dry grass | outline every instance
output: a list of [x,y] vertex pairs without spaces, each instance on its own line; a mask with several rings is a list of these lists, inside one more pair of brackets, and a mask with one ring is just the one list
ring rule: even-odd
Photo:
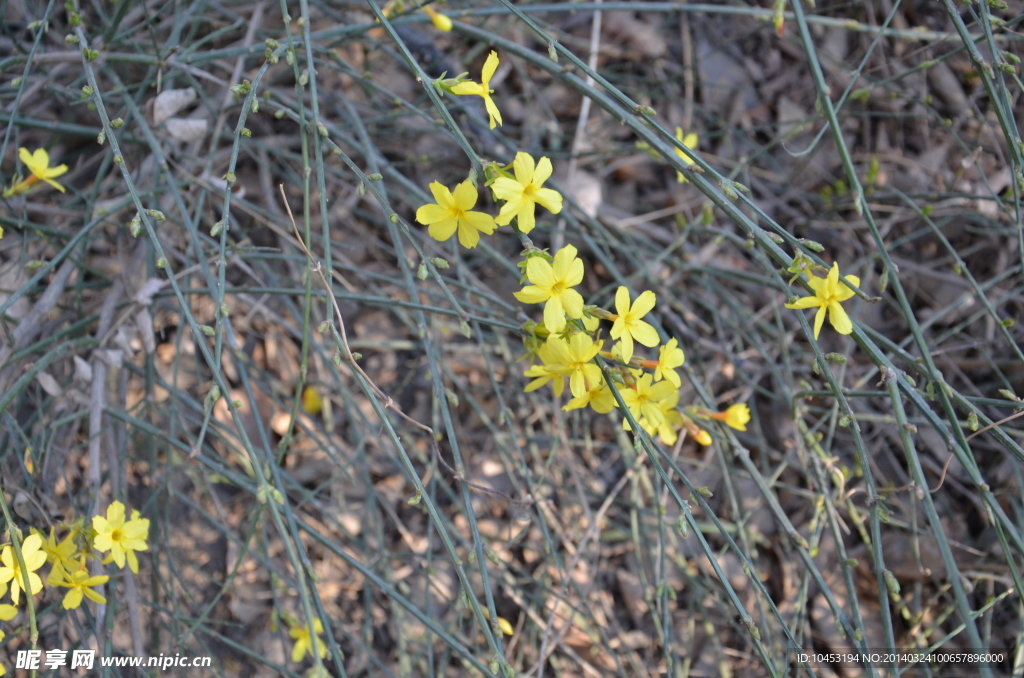
[[[987,648],[1004,656],[990,667],[918,665],[906,675],[1019,675],[1024,666],[1019,593],[1024,520],[1018,393],[1024,392],[1019,320],[1022,313],[1021,145],[1015,121],[1023,90],[1016,74],[984,69],[1022,54],[1015,11],[917,1],[791,7],[778,37],[768,8],[635,3],[545,6],[451,2],[456,31],[441,34],[420,11],[374,25],[375,2],[98,2],[78,7],[85,23],[76,29],[60,5],[5,2],[0,87],[3,171],[9,185],[19,147],[43,147],[69,168],[66,193],[40,189],[0,205],[0,484],[21,525],[62,524],[118,497],[152,519],[151,547],[138,576],[116,575],[105,612],[66,613],[53,593],[36,598],[41,648],[99,647],[102,654],[211,654],[213,675],[297,675],[314,665],[290,663],[286,619],[322,618],[330,648],[324,667],[336,676],[469,676],[499,665],[510,676],[794,676],[797,652]],[[608,305],[618,285],[657,292],[656,324],[687,351],[682,405],[750,404],[754,416],[746,434],[717,428],[710,448],[684,438],[672,450],[622,431],[619,416],[563,411],[548,389],[524,394],[521,324],[540,314],[514,300],[522,240],[505,227],[474,251],[431,240],[412,217],[432,180],[454,185],[482,160],[510,161],[516,149],[551,156],[568,208],[529,235],[540,248],[576,244],[586,265],[585,298]],[[810,240],[861,282],[863,294],[846,304],[858,327],[850,338],[826,330],[812,343],[806,317],[787,309],[786,261]],[[505,125],[491,133],[481,104],[438,94],[419,79],[468,71],[475,79],[489,48],[502,56],[493,85]],[[699,131],[701,172],[680,185],[671,137],[676,127]],[[810,663],[799,676],[889,675],[889,664]],[[25,614],[5,625],[0,662],[7,666],[31,643]],[[310,387],[323,398],[322,412],[305,412],[300,395]],[[307,246],[332,286],[335,308],[305,254]],[[482,619],[485,610],[512,623],[510,638]],[[340,316],[355,362],[339,347]],[[750,188],[733,198],[727,180]]]

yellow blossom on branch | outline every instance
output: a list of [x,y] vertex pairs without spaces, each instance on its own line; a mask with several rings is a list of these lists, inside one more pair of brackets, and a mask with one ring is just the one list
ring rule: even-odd
[[551,335],[546,342],[536,350],[536,354],[544,364],[532,366],[525,371],[525,376],[534,378],[523,391],[532,392],[551,382],[556,396],[560,397],[564,391],[567,366],[558,362],[555,352],[552,348],[555,342],[565,342],[561,338]]
[[582,261],[576,257],[577,249],[571,245],[567,245],[556,253],[553,262],[549,263],[541,257],[530,257],[527,261],[527,278],[532,284],[513,294],[520,302],[533,304],[545,302],[544,315],[544,325],[549,332],[561,332],[566,326],[565,314],[574,319],[582,318],[584,304],[582,296],[572,287],[581,283],[584,275],[584,267]]
[[7,582],[11,582],[11,598],[15,605],[19,604],[20,592],[27,586],[31,596],[39,593],[43,587],[43,583],[36,571],[46,563],[46,554],[41,550],[42,540],[38,534],[33,534],[23,540],[21,547],[21,554],[24,561],[25,571],[23,572],[15,553],[12,545],[6,546],[0,554],[0,560],[3,564],[0,568],[0,583],[6,587]]
[[589,335],[582,333],[574,334],[567,343],[554,335],[549,337],[548,341],[554,361],[561,366],[564,373],[568,373],[570,380],[570,390],[574,397],[580,397],[586,394],[590,386],[599,383],[602,377],[600,369],[593,361],[596,355],[600,352],[603,342],[594,342]]
[[645,374],[638,378],[634,387],[621,390],[621,397],[638,423],[641,418],[646,419],[647,425],[657,428],[665,421],[665,414],[659,403],[671,397],[679,392],[668,382],[662,381],[652,385],[653,377],[649,374]]
[[[41,549],[46,555],[46,560],[53,565],[46,582],[56,586],[62,580],[66,568],[73,567],[75,554],[78,547],[70,536],[57,543],[54,528],[51,526],[49,537],[42,542]],[[42,539],[42,533],[32,527],[32,534],[38,534]]]
[[[852,322],[840,303],[853,297],[855,293],[851,288],[840,282],[838,262],[835,262],[825,278],[821,278],[809,273],[808,284],[816,294],[801,298],[790,304],[784,306],[789,309],[804,309],[818,307],[815,317],[814,336],[817,340],[827,312],[831,324],[840,334],[849,335],[853,330]],[[860,279],[856,276],[850,275],[845,277],[856,286],[860,287]]]
[[133,511],[131,520],[125,521],[125,506],[119,501],[114,501],[107,508],[106,517],[95,515],[92,520],[96,535],[92,543],[95,550],[101,552],[110,551],[110,555],[103,562],[111,560],[120,568],[124,567],[126,559],[132,572],[138,574],[138,563],[135,551],[149,550],[147,543],[150,520],[140,518],[139,511]]
[[45,149],[40,148],[29,154],[28,148],[20,147],[19,152],[19,159],[31,173],[26,179],[18,181],[11,187],[4,190],[3,197],[10,197],[27,192],[30,187],[39,181],[43,181],[60,191],[65,193],[65,188],[53,179],[64,174],[69,170],[65,163],[55,167],[49,167],[50,161],[48,153]]
[[653,347],[657,345],[660,339],[654,327],[640,319],[655,307],[656,297],[654,292],[648,290],[639,295],[631,304],[628,289],[621,285],[617,291],[615,299],[617,315],[609,335],[614,339],[620,340],[621,354],[624,362],[628,363],[633,356],[633,339],[648,347]]
[[545,366],[533,366],[526,371],[525,376],[538,377],[525,388],[527,392],[535,390],[554,378],[558,378],[554,385],[556,395],[561,395],[561,391],[564,386],[563,377],[569,377],[571,393],[576,397],[583,397],[591,386],[601,383],[601,369],[592,361],[599,352],[604,342],[594,342],[589,335],[582,333],[574,334],[568,341],[557,335],[549,335],[542,352],[538,349],[538,354],[545,363]]
[[322,410],[323,406],[323,400],[315,386],[307,385],[302,392],[302,407],[305,412],[311,415],[319,414]]
[[553,168],[549,158],[543,156],[537,163],[529,153],[518,152],[513,163],[515,179],[502,176],[497,178],[491,185],[495,198],[506,201],[495,220],[498,225],[508,225],[514,217],[518,219],[518,229],[524,233],[529,233],[535,227],[535,208],[538,203],[554,214],[561,212],[563,197],[556,191],[542,186],[552,174]]
[[62,604],[65,609],[77,609],[81,604],[83,596],[98,604],[106,604],[106,598],[91,588],[107,583],[109,579],[108,575],[91,576],[83,563],[72,572],[65,574],[65,579],[58,585],[70,589],[64,597]]
[[294,625],[289,629],[289,636],[295,641],[293,647],[291,658],[294,663],[300,663],[306,654],[313,655],[315,645],[317,654],[324,659],[327,655],[327,647],[325,641],[319,636],[325,631],[320,618],[313,618],[313,634],[306,626]]
[[671,338],[666,344],[659,347],[659,357],[654,369],[654,377],[656,381],[664,379],[671,383],[678,389],[681,385],[681,379],[674,368],[682,366],[685,361],[685,355],[682,349],[678,348],[678,342],[675,338]]
[[[677,127],[675,131],[675,138],[679,141],[688,149],[692,150],[696,148],[699,142],[698,136],[694,131],[684,136],[681,128]],[[685,154],[682,150],[675,148],[675,152],[686,166],[694,165],[695,161]],[[688,179],[684,176],[682,172],[677,171],[677,183],[689,183]]]
[[458,231],[459,242],[466,248],[475,248],[480,241],[480,231],[490,236],[496,228],[494,219],[486,213],[471,211],[478,199],[478,192],[472,181],[467,180],[459,184],[453,192],[439,182],[432,182],[429,187],[437,203],[420,206],[416,214],[416,221],[427,226],[431,237],[439,241],[445,241]]
[[750,420],[751,417],[749,407],[745,404],[739,403],[731,406],[724,412],[720,412],[708,413],[707,416],[712,419],[724,422],[727,426],[740,431],[746,431],[746,425]]
[[490,82],[499,64],[499,59],[496,51],[491,51],[483,66],[481,76],[481,84],[470,81],[459,83],[450,89],[451,93],[458,95],[480,95],[484,100],[485,107],[489,115],[489,129],[494,129],[497,125],[501,125],[502,121],[500,112],[490,95],[494,90],[490,89]]
[[429,5],[426,5],[421,8],[431,19],[434,26],[439,30],[446,32],[451,32],[453,25],[452,21],[448,16],[438,12]]
[[653,437],[656,433],[664,445],[674,445],[678,438],[677,428],[683,424],[683,419],[677,408],[679,400],[679,390],[674,390],[672,394],[658,401],[657,404],[664,417],[663,421],[658,425],[654,425],[646,418],[639,421],[647,433]]
[[589,385],[588,391],[581,396],[572,398],[562,409],[565,411],[569,411],[583,408],[589,405],[595,412],[603,414],[611,412],[615,407],[615,400],[613,395],[606,384],[602,383],[600,384]]

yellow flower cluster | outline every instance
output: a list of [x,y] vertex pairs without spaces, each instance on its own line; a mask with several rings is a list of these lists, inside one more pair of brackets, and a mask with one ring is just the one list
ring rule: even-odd
[[[13,544],[3,545],[0,551],[0,599],[9,591],[12,604],[0,603],[0,621],[9,621],[16,618],[23,591],[32,597],[42,592],[45,584],[56,589],[67,589],[63,596],[62,605],[65,610],[78,609],[85,597],[97,604],[106,604],[106,598],[95,589],[109,582],[109,575],[91,575],[88,561],[101,559],[104,564],[113,562],[122,569],[126,562],[134,574],[139,572],[136,551],[148,550],[149,520],[140,517],[139,511],[132,511],[131,518],[126,520],[125,505],[115,500],[108,507],[105,515],[95,515],[89,522],[81,518],[63,527],[68,533],[59,541],[54,527],[50,528],[48,536],[33,527],[20,544],[20,561]],[[48,562],[52,567],[44,581],[37,572]],[[4,675],[6,669],[0,664],[0,676]],[[5,635],[0,631],[0,641]]]
[[89,560],[102,559],[101,563],[115,562],[120,569],[127,563],[133,572],[138,573],[138,562],[135,551],[148,550],[149,520],[140,517],[139,511],[133,511],[130,520],[126,520],[124,505],[117,500],[109,505],[105,516],[97,515],[88,524],[83,517],[66,526],[67,535],[58,542],[55,528],[51,527],[47,537],[37,528],[31,528],[31,534],[22,541],[20,547],[24,571],[12,544],[5,545],[0,553],[0,597],[6,594],[9,586],[12,605],[0,604],[0,620],[11,620],[16,614],[23,590],[33,596],[43,591],[44,581],[37,572],[48,562],[52,565],[45,582],[53,587],[62,587],[68,589],[63,598],[63,607],[68,610],[79,608],[84,597],[103,605],[107,600],[93,589],[109,581],[108,575],[90,576],[88,566]]
[[556,191],[542,186],[552,174],[552,166],[549,158],[543,156],[538,162],[528,153],[518,152],[511,166],[512,173],[495,163],[488,164],[486,171],[491,178],[488,183],[495,199],[504,201],[497,216],[473,210],[478,200],[478,193],[473,181],[467,180],[457,185],[453,192],[436,180],[429,185],[436,203],[421,206],[416,212],[416,221],[427,226],[429,235],[438,241],[445,241],[457,232],[461,244],[468,248],[476,247],[480,239],[480,233],[491,235],[497,227],[508,225],[516,218],[518,228],[523,234],[531,232],[535,226],[536,205],[540,205],[555,215],[561,211],[563,197]]
[[[662,345],[657,330],[643,319],[656,305],[656,294],[647,290],[631,300],[627,287],[619,287],[615,296],[615,312],[585,304],[582,295],[575,289],[584,279],[584,265],[574,245],[566,245],[552,257],[539,250],[528,250],[524,264],[526,285],[514,295],[519,301],[529,304],[544,304],[542,323],[526,323],[527,345],[539,361],[524,372],[531,380],[525,390],[532,392],[550,383],[557,397],[562,396],[567,382],[572,398],[562,408],[567,411],[588,407],[599,413],[611,413],[617,406],[608,381],[612,380],[633,417],[651,436],[656,435],[666,444],[675,444],[680,429],[685,428],[700,444],[711,444],[711,437],[696,421],[710,419],[718,420],[742,432],[750,418],[749,408],[744,404],[734,405],[724,412],[711,412],[698,407],[679,409],[681,378],[675,370],[684,364],[685,355],[674,338]],[[649,348],[659,347],[657,360],[635,356],[635,342]],[[613,321],[607,336],[614,342],[609,351],[605,351],[600,320]],[[607,369],[604,373],[596,360],[603,358]],[[622,424],[629,431],[628,421]]]

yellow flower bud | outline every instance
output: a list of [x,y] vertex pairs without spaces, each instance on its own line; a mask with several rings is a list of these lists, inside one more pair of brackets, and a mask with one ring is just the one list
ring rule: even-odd
[[422,8],[429,15],[434,26],[439,30],[446,32],[451,32],[453,25],[452,20],[447,16],[438,12],[428,5]]

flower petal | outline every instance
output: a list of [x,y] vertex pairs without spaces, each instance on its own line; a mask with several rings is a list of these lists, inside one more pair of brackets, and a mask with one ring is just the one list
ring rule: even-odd
[[826,278],[827,284],[827,289],[834,294],[834,292],[838,283],[839,269],[838,262],[834,262],[832,267],[827,274]]
[[826,315],[827,306],[822,304],[819,308],[815,316],[814,333],[814,339],[817,340]]
[[532,182],[536,188],[540,188],[550,177],[553,171],[552,164],[549,158],[545,156],[538,161],[532,178]]
[[454,207],[454,200],[452,195],[448,188],[439,182],[435,181],[428,186],[437,204],[441,206],[441,207],[450,208]]
[[489,83],[493,76],[499,64],[499,58],[496,52],[492,50],[489,54],[482,68],[481,78],[484,88],[489,88]]
[[78,586],[68,591],[63,600],[62,606],[67,610],[76,609],[81,605],[83,595],[82,590]]
[[464,220],[460,220],[458,227],[458,238],[461,245],[468,249],[474,248],[478,245],[480,238],[480,232],[469,224]]
[[792,304],[785,304],[785,308],[790,309],[803,309],[821,306],[822,304],[821,300],[816,296],[808,296],[806,297],[802,297]]
[[808,284],[817,295],[826,294],[828,283],[827,279],[818,277],[814,275],[809,275]]
[[[855,295],[855,291],[840,281],[833,297],[835,301],[844,301],[851,298]],[[846,275],[845,279],[849,280],[855,286],[860,287],[860,281],[859,277],[852,275]]]
[[624,362],[628,363],[632,357],[634,349],[632,337],[629,332],[623,332],[620,341],[620,351]]
[[630,332],[635,340],[648,347],[652,347],[657,346],[660,341],[660,337],[654,327],[644,321],[637,321],[630,327]]
[[656,296],[654,292],[647,290],[639,295],[630,308],[631,315],[636,318],[641,318],[654,308],[656,301]]
[[[48,177],[42,177],[42,180],[53,187],[57,189],[62,193],[66,192],[65,188],[62,185]],[[66,167],[67,166],[61,166]],[[60,173],[63,174],[63,172]]]
[[524,186],[530,184],[532,181],[535,170],[535,162],[531,155],[525,152],[518,152],[513,163],[513,168],[517,182]]
[[291,656],[293,663],[300,663],[303,659],[308,650],[309,642],[308,638],[305,637],[295,642]]
[[564,281],[572,263],[576,259],[577,249],[571,245],[566,245],[556,253],[552,262],[552,269],[556,279]]
[[535,205],[533,201],[529,200],[524,200],[517,215],[518,219],[518,228],[522,233],[527,234],[532,231],[535,226]]
[[851,334],[853,327],[852,322],[848,315],[839,302],[834,301],[829,306],[829,318],[830,322],[836,331],[844,335]]
[[478,193],[474,183],[468,180],[457,185],[453,193],[454,206],[458,209],[465,211],[472,209],[477,201]]
[[570,390],[574,397],[582,397],[587,393],[584,374],[582,370],[574,370],[570,378]]
[[491,189],[496,199],[509,201],[517,199],[521,197],[523,192],[523,186],[513,179],[506,177],[498,177],[491,185]]
[[562,367],[571,361],[568,343],[563,339],[553,335],[548,338],[545,345],[550,355],[550,364]]
[[561,212],[563,199],[561,194],[552,189],[544,188],[534,188],[533,200],[554,214]]
[[465,81],[451,88],[451,93],[458,95],[474,95],[483,96],[485,92],[485,88],[480,84],[470,81]]
[[489,116],[489,128],[493,129],[498,125],[502,125],[503,123],[500,111],[489,94],[484,93],[483,96],[485,108]]
[[435,204],[427,204],[418,208],[415,217],[416,221],[421,224],[426,225],[435,223],[451,217],[453,212],[448,208]]
[[560,299],[564,311],[570,318],[577,319],[581,318],[583,313],[584,301],[581,295],[575,290],[569,289],[562,292]]
[[525,287],[521,290],[513,293],[513,296],[521,302],[531,304],[543,303],[551,296],[549,292],[536,286],[531,285]]
[[548,331],[553,333],[563,331],[566,323],[565,316],[559,297],[551,297],[546,303],[544,309],[544,324]]
[[530,282],[542,289],[549,291],[555,285],[556,281],[551,264],[550,264],[541,257],[530,257],[527,261],[527,277]]
[[488,214],[482,212],[472,211],[468,211],[463,213],[461,220],[474,229],[490,236],[497,227],[493,218]]
[[521,196],[516,196],[504,204],[501,208],[499,214],[495,219],[495,223],[500,226],[508,225],[521,209],[523,203]]
[[[630,312],[630,299],[628,289],[624,286],[620,286],[617,290],[615,300],[616,311],[619,316],[623,316]],[[615,337],[614,333],[612,336]]]
[[428,227],[428,232],[433,239],[440,241],[445,241],[451,237],[455,233],[457,226],[457,220],[450,216],[442,221],[435,222]]

